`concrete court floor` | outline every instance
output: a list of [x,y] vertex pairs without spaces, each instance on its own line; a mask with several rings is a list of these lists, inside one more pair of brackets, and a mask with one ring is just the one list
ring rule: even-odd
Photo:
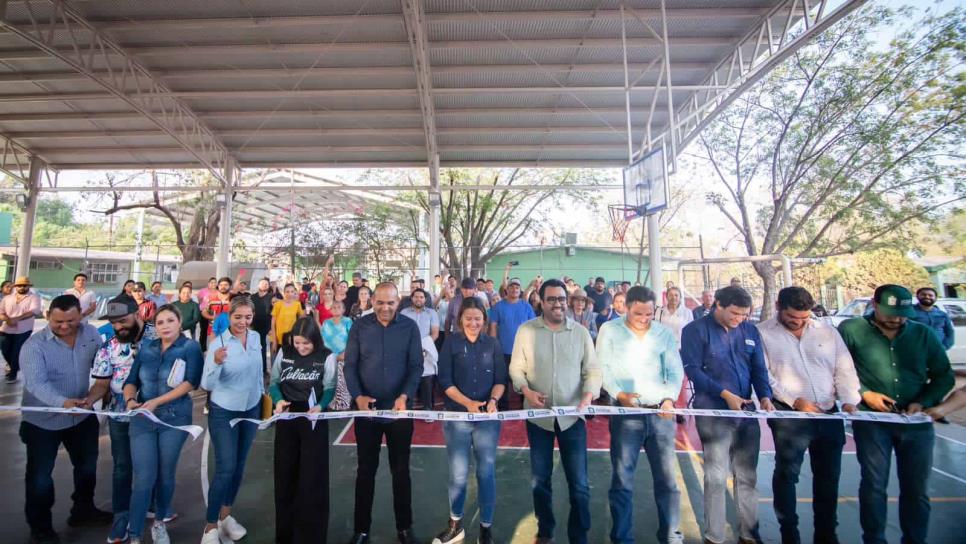
[[[966,427],[954,424],[938,426],[933,471],[930,480],[932,503],[929,541],[936,544],[964,542],[966,519]],[[499,543],[531,543],[536,527],[529,490],[529,458],[526,449],[502,449],[498,455],[498,503],[494,531]],[[273,430],[259,432],[251,454],[244,483],[235,508],[235,517],[250,530],[243,543],[268,543],[274,541],[274,518],[272,468]],[[26,542],[29,532],[23,516],[23,482],[25,450],[17,435],[19,413],[1,412],[0,421],[0,478],[4,493],[0,510],[0,544]],[[447,517],[445,449],[439,447],[413,448],[412,473],[416,533],[427,542],[441,529]],[[202,460],[205,438],[186,442],[179,467],[174,507],[180,517],[168,525],[172,543],[199,542],[203,525]],[[353,485],[357,457],[352,445],[332,445],[330,452],[330,488],[331,504],[329,542],[347,542],[352,532]],[[687,542],[701,542],[700,525],[703,514],[701,488],[701,451],[678,453],[682,494],[682,526]],[[53,508],[55,528],[66,543],[103,543],[108,529],[71,529],[66,524],[72,490],[70,464],[63,448],[54,473],[58,500]],[[610,524],[607,493],[611,471],[607,452],[591,451],[588,460],[592,499],[591,543],[607,543]],[[860,542],[857,493],[859,468],[854,454],[846,454],[840,483],[839,536],[842,543]],[[654,542],[657,520],[651,492],[650,471],[642,454],[635,500],[635,529],[638,542]],[[395,543],[387,457],[382,456],[371,541],[375,543]],[[765,542],[779,542],[778,526],[771,504],[771,479],[774,455],[762,453],[759,466],[760,515],[761,534]],[[101,508],[110,509],[111,458],[106,426],[102,429],[96,501]],[[554,509],[557,515],[557,542],[566,542],[567,494],[563,470],[554,470]],[[810,473],[806,462],[799,487],[800,516],[803,541],[811,542]],[[467,542],[476,542],[475,485],[471,477],[467,503]],[[900,541],[896,506],[897,486],[894,475],[890,487],[889,542]],[[0,388],[0,405],[20,404],[19,384]],[[338,440],[348,424],[343,421],[330,422],[330,439]],[[205,425],[201,412],[202,396],[195,398],[195,423]],[[729,497],[729,522],[735,523],[734,506]]]

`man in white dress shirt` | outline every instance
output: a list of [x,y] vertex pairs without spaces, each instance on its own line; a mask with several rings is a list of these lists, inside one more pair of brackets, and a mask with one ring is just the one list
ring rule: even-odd
[[[776,409],[818,413],[831,413],[838,410],[836,401],[841,401],[844,412],[854,412],[861,398],[859,391],[860,386],[850,353],[836,329],[811,317],[811,310],[815,304],[812,295],[802,287],[786,287],[779,292],[776,304],[776,316],[758,325],[764,346],[774,403]],[[773,479],[774,507],[780,526],[783,544],[800,543],[796,510],[796,486],[806,449],[811,463],[813,488],[814,542],[828,544],[839,542],[836,535],[838,492],[842,450],[845,443],[844,422],[835,420],[769,419],[768,423],[772,430],[776,452]]]

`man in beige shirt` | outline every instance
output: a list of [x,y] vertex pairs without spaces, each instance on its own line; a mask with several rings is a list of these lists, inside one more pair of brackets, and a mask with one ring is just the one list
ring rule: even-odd
[[[582,410],[598,397],[602,383],[602,376],[592,340],[587,329],[565,316],[567,297],[566,286],[558,280],[552,279],[542,283],[540,291],[543,315],[521,325],[515,338],[509,371],[514,389],[523,394],[525,408],[551,408],[557,406],[576,406]],[[561,458],[569,488],[571,509],[568,521],[568,535],[570,544],[585,544],[590,526],[589,489],[587,474],[586,428],[583,416],[562,416],[528,420],[526,425],[530,448],[534,508],[538,523],[537,544],[553,543],[555,521],[552,506],[551,479],[552,475],[554,439],[559,443]]]

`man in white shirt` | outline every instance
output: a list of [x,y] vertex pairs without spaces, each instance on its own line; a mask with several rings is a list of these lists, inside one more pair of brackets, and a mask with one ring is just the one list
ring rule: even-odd
[[96,311],[97,301],[96,295],[93,291],[86,288],[88,277],[85,273],[77,273],[73,279],[73,287],[64,291],[64,294],[71,294],[78,298],[80,304],[83,323],[87,323],[90,315]]
[[[861,399],[859,391],[860,385],[850,352],[836,329],[810,317],[815,303],[809,292],[802,287],[788,287],[779,291],[775,317],[758,324],[764,347],[776,409],[829,414],[838,410],[836,401],[842,402],[842,410],[852,413]],[[844,422],[835,420],[769,419],[776,450],[773,479],[774,507],[781,531],[783,543],[799,543],[796,489],[804,454],[808,449],[813,477],[814,542],[836,543],[837,505],[842,450],[845,443]]]
[[656,316],[659,323],[670,329],[677,341],[678,346],[680,349],[681,332],[684,326],[693,321],[693,314],[682,302],[682,295],[679,288],[673,286],[668,288],[666,292],[667,302],[665,306],[659,309]]

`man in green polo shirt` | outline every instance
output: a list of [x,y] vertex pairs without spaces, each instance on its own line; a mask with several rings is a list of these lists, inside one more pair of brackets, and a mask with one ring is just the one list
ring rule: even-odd
[[[907,319],[915,315],[913,295],[905,287],[887,284],[877,287],[873,297],[874,314],[847,320],[840,324],[839,330],[853,358],[861,386],[862,410],[915,414],[939,404],[954,385],[954,376],[946,352],[935,333],[926,326]],[[887,513],[888,485],[892,452],[895,451],[900,492],[899,514],[904,543],[926,543],[930,508],[927,486],[931,471],[935,436],[932,423],[910,424],[853,421],[852,426],[861,472],[859,496],[860,520],[865,544],[885,544]]]

